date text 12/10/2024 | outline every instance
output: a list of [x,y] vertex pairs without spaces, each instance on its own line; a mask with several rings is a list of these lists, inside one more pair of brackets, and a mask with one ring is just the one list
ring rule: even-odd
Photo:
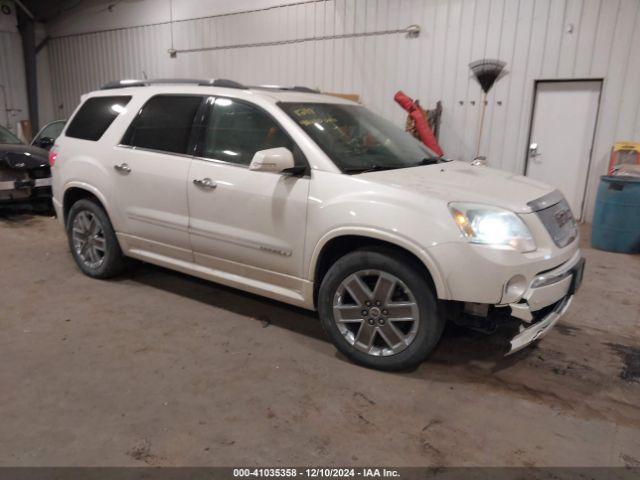
[[263,478],[268,477],[279,478],[292,478],[296,477],[307,478],[399,478],[400,474],[396,469],[378,468],[240,468],[232,470],[234,478]]

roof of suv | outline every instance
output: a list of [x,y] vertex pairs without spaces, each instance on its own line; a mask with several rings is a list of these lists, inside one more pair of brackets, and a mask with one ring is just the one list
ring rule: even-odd
[[110,95],[121,93],[133,94],[141,89],[151,89],[158,93],[220,94],[232,94],[236,97],[241,92],[280,102],[321,103],[329,103],[358,105],[357,103],[340,97],[324,94],[306,87],[285,87],[269,85],[261,86],[244,86],[236,82],[224,80],[159,79],[161,80],[125,80],[108,83],[99,90],[90,93]]

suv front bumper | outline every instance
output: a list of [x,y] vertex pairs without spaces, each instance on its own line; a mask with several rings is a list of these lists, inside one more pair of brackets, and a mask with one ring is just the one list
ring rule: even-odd
[[[503,306],[510,307],[512,316],[520,319],[523,323],[520,328],[520,332],[511,340],[511,348],[507,354],[514,353],[546,335],[562,317],[569,307],[577,290],[580,286],[584,272],[585,260],[578,250],[573,257],[562,265],[550,271],[542,273],[536,276],[520,302]],[[531,324],[527,328],[526,324]]]

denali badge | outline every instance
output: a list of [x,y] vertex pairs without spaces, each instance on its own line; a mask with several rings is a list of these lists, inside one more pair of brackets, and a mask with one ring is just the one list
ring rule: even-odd
[[564,209],[559,211],[554,214],[554,217],[559,227],[563,227],[566,223],[572,220],[572,214],[570,209]]

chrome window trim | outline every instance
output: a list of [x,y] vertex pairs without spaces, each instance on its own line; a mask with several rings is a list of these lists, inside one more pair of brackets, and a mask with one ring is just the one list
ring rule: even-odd
[[[196,160],[204,162],[220,164],[220,165],[237,167],[245,169],[249,169],[251,166],[242,164],[215,159],[191,155],[152,149],[121,144],[117,144],[114,148],[119,148],[139,151],[173,156],[191,159],[192,160]],[[300,177],[302,178],[310,178],[310,173]]]
[[230,97],[222,95],[207,95],[190,93],[186,94],[175,93],[165,94],[160,93],[147,98],[130,123],[116,147],[125,149],[136,150],[147,152],[189,158],[195,160],[223,165],[238,167],[245,169],[249,169],[250,165],[241,164],[236,162],[222,160],[195,155],[187,153],[180,153],[135,146],[122,143],[122,141],[126,136],[128,130],[131,126],[146,104],[153,98],[160,96],[184,96],[201,97],[204,103],[209,103],[212,99],[213,101],[209,107],[210,109],[218,98],[223,98],[242,103],[256,109],[271,119],[289,138],[300,150],[308,171],[303,177],[310,177],[311,168],[308,159],[291,134],[271,113],[261,106],[255,103],[245,99],[239,99],[235,97]]
[[249,169],[250,165],[241,164],[228,161],[211,158],[199,156],[194,156],[192,157],[195,161],[196,160],[224,165],[230,166],[241,167],[239,168]]
[[545,209],[554,205],[563,200],[563,194],[559,190],[555,190],[539,198],[531,201],[526,204],[530,209],[531,212],[536,212]]
[[114,147],[124,149],[140,151],[167,155],[180,157],[192,159],[194,155],[166,151],[162,150],[150,149],[150,148],[127,145],[119,143]]
[[247,169],[249,168],[249,165],[239,164],[222,160],[208,158],[204,157],[196,156],[189,154],[184,154],[153,149],[143,147],[139,147],[122,144],[117,144],[116,147],[131,150],[141,151],[145,152],[161,154],[186,158],[208,162],[210,162],[239,167]]

